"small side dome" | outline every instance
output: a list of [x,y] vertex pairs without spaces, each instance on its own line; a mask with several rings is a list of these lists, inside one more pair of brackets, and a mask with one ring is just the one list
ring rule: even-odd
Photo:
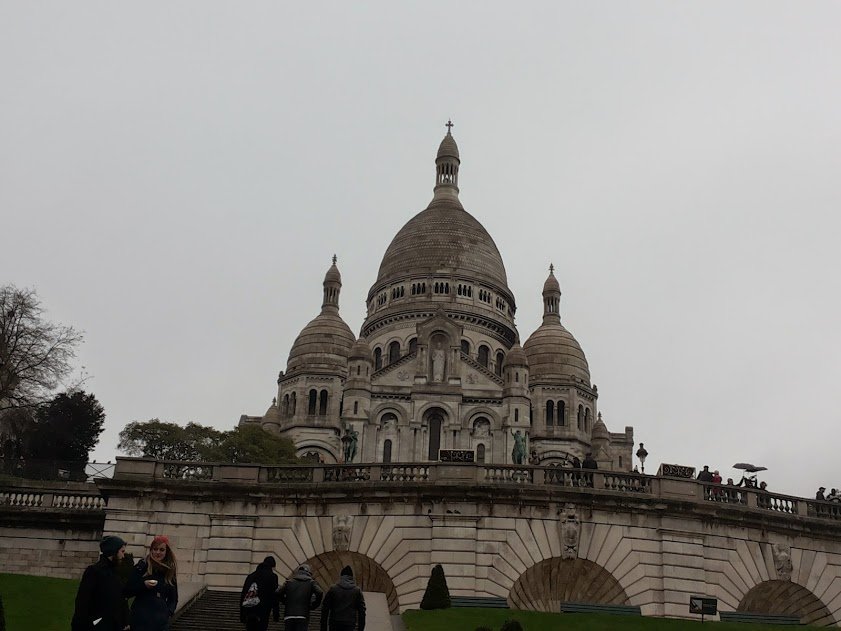
[[371,348],[365,337],[359,337],[356,341],[351,349],[349,356],[349,360],[361,360],[371,362],[373,361],[373,357]]
[[334,253],[332,260],[332,265],[328,270],[325,275],[324,283],[335,282],[339,283],[341,286],[341,275],[337,266],[337,257]]
[[601,412],[599,414],[596,422],[593,426],[592,432],[592,436],[593,440],[602,440],[609,441],[610,437],[609,432],[602,418]]
[[530,378],[535,381],[542,379],[560,381],[579,380],[590,384],[590,376],[588,363],[581,347],[569,331],[562,326],[559,320],[549,320],[544,322],[528,339],[524,345],[524,350],[527,357],[530,369]]
[[554,265],[550,263],[550,271],[549,275],[546,280],[543,287],[543,293],[544,295],[550,292],[557,292],[559,295],[561,292],[560,286],[557,279],[554,275]]
[[503,369],[510,367],[523,367],[528,368],[529,364],[527,356],[525,352],[517,341],[506,354],[503,361],[502,366]]
[[355,344],[356,338],[348,326],[336,312],[324,311],[305,326],[294,342],[290,351],[287,364],[287,374],[305,369],[344,375],[347,373],[347,362],[351,347]]
[[281,419],[277,405],[277,401],[275,397],[264,415],[262,421],[264,423],[268,422],[272,422],[279,423]]

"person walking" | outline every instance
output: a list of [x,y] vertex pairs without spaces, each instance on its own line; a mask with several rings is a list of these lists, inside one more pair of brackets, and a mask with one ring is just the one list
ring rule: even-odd
[[310,611],[318,608],[323,598],[323,593],[317,582],[313,579],[310,565],[302,564],[291,579],[286,581],[280,589],[278,597],[279,604],[284,606],[285,631],[308,631]]
[[274,571],[276,564],[275,559],[271,556],[267,556],[245,580],[241,593],[240,616],[241,621],[246,625],[246,631],[267,631],[270,613],[276,623],[279,619],[279,608],[277,596],[278,584],[278,579]]
[[366,613],[365,601],[361,590],[355,583],[352,568],[346,566],[341,570],[339,582],[332,586],[325,596],[322,608],[321,631],[364,631],[365,627]]
[[176,577],[177,565],[174,553],[166,536],[156,536],[151,543],[147,556],[136,564],[126,589],[126,595],[135,597],[130,614],[130,631],[166,631],[175,612],[178,600],[178,593]]
[[126,601],[123,592],[123,586],[116,569],[124,557],[126,543],[119,536],[109,535],[103,537],[99,545],[101,554],[100,559],[85,569],[76,595],[74,612],[71,624],[71,631],[123,631],[128,626],[128,614]]

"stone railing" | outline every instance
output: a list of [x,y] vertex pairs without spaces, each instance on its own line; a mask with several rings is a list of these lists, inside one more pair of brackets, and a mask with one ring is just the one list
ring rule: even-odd
[[[739,487],[701,482],[691,479],[662,477],[635,473],[551,467],[478,463],[397,463],[288,465],[276,466],[242,465],[197,462],[193,463],[149,460],[140,458],[118,458],[114,480],[179,481],[212,483],[267,484],[282,488],[291,485],[346,484],[400,484],[411,483],[425,485],[514,486],[533,489],[562,487],[574,492],[603,493],[616,496],[629,495],[725,504],[785,515],[812,517],[831,520],[841,520],[841,503],[811,500],[773,493],[752,487]],[[37,507],[42,500],[32,494],[20,493],[15,496],[16,505]]]
[[107,501],[93,489],[91,493],[58,493],[46,491],[31,492],[27,491],[0,491],[0,507],[12,507],[28,509],[56,509],[90,511],[95,510],[104,510]]

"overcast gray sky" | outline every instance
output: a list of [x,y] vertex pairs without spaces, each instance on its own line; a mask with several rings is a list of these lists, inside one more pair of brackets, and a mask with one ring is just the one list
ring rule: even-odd
[[87,332],[79,358],[108,417],[96,458],[114,459],[118,431],[131,420],[197,421],[228,430],[242,413],[263,414],[276,391],[275,379],[299,330],[320,311],[322,278],[335,251],[343,277],[341,314],[355,332],[364,318],[364,300],[387,246],[400,227],[431,200],[435,152],[451,116],[462,157],[461,200],[497,240],[518,305],[517,324],[523,341],[540,324],[542,286],[552,261],[562,287],[562,317],[587,354],[604,418],[612,432],[631,424],[650,453],[647,470],[665,462],[718,467],[727,478],[737,460],[765,465],[770,488],[804,496],[820,485],[841,487],[838,465],[841,356],[839,269],[841,142],[841,4],[834,2],[381,2],[5,2],[0,5],[0,282],[36,288],[52,318]]

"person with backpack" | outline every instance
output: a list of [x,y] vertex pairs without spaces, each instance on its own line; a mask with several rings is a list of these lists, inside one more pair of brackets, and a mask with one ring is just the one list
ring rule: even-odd
[[323,593],[317,582],[313,579],[310,565],[302,564],[291,579],[286,581],[280,589],[278,597],[279,603],[284,605],[284,611],[285,631],[308,631],[310,611],[318,608],[323,598]]
[[354,582],[352,567],[346,566],[341,570],[339,582],[331,587],[324,599],[322,610],[321,625],[321,631],[344,631],[365,631],[366,609],[364,598],[361,590]]
[[267,556],[245,580],[241,593],[240,606],[240,619],[246,626],[246,631],[267,631],[270,613],[276,623],[279,619],[279,606],[277,598],[278,582],[277,575],[273,572],[276,565],[275,559],[271,556]]

